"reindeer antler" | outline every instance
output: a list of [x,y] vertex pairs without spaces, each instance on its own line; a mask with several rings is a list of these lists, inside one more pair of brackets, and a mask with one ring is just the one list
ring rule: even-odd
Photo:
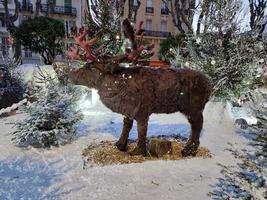
[[[141,22],[138,26],[136,31],[133,30],[133,28],[127,18],[123,22],[123,30],[125,37],[129,39],[132,43],[130,52],[126,52],[125,55],[121,55],[109,58],[110,59],[104,59],[99,61],[100,63],[105,62],[119,63],[123,61],[138,61],[143,51],[147,49],[148,53],[145,57],[151,57],[154,53],[150,51],[154,48],[154,45],[146,45],[148,46],[143,45],[143,38],[144,34],[142,32],[142,28],[143,22]],[[79,30],[75,29],[72,30],[72,34],[77,46],[71,47],[70,51],[66,52],[66,54],[72,58],[74,60],[81,60],[86,62],[90,62],[98,60],[97,59],[93,52],[92,50],[92,46],[97,43],[97,39],[96,37],[92,39],[88,40],[86,38],[88,31],[83,27],[82,26]],[[83,49],[84,53],[80,53],[80,49]],[[137,42],[137,36],[141,36]],[[100,50],[95,50],[94,52],[98,52]]]
[[77,60],[90,61],[94,61],[96,60],[96,56],[93,54],[92,50],[92,46],[96,43],[97,39],[98,38],[92,38],[94,39],[87,40],[86,37],[88,31],[83,27],[81,27],[78,32],[80,33],[76,34],[78,33],[72,33],[74,34],[73,37],[77,45],[81,47],[85,52],[85,54],[81,55],[80,55],[78,47],[71,47],[71,50],[66,52],[66,55],[70,56],[73,60]]
[[[126,38],[127,38],[131,41],[132,45],[131,52],[127,55],[128,59],[132,61],[137,61],[140,57],[140,55],[144,49],[145,50],[151,51],[154,47],[154,45],[149,45],[147,46],[143,45],[143,39],[144,33],[142,33],[142,29],[143,21],[140,22],[135,32],[134,32],[133,28],[130,23],[128,19],[125,19],[123,22],[123,32]],[[141,35],[139,44],[137,43],[136,38],[137,35]],[[150,58],[153,54],[153,53],[152,51],[149,56]]]
[[79,49],[76,47],[72,47],[70,48],[71,50],[66,52],[65,54],[70,57],[73,59],[71,60],[81,60],[81,58],[79,54]]

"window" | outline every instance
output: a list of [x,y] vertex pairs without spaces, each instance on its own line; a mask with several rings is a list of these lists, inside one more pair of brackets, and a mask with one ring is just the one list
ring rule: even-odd
[[76,27],[76,21],[72,20],[68,20],[66,21],[65,22],[65,32],[67,37],[69,37],[72,29]]
[[22,4],[23,2],[23,4],[27,4],[31,3],[31,0],[23,0]]
[[133,6],[138,6],[138,0],[133,0]]
[[32,56],[32,51],[27,48],[25,48],[24,51],[24,56],[27,58],[31,58]]
[[147,19],[146,22],[146,30],[151,31],[152,29],[152,20],[151,19]]
[[76,27],[76,21],[72,20],[70,21],[69,22],[69,27],[70,29],[69,30],[72,28]]
[[168,2],[162,2],[161,10],[162,9],[168,9]]
[[5,27],[5,24],[4,20],[2,21],[0,21],[0,27]]
[[6,37],[2,37],[1,39],[2,49],[2,54],[3,56],[7,56],[8,54],[8,50],[9,48],[7,42],[7,38]]
[[153,7],[153,0],[147,0],[146,8],[147,7]]
[[164,15],[168,15],[169,14],[168,3],[169,2],[163,2],[161,8],[161,14]]
[[65,8],[63,9],[65,9],[65,13],[71,14],[72,12],[72,0],[64,0],[64,4]]
[[167,32],[167,21],[161,21],[160,31],[163,32]]
[[57,5],[56,4],[56,0],[47,0],[47,4]]
[[[0,19],[0,27],[5,27],[5,20],[1,21]],[[4,18],[5,14],[4,13],[0,13],[0,17],[3,18]]]
[[64,3],[65,7],[71,7],[72,5],[72,0],[64,0]]
[[146,13],[154,13],[153,2],[153,0],[147,0],[146,9]]

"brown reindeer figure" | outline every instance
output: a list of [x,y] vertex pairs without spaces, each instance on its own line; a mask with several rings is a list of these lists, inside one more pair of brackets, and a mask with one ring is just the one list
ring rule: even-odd
[[199,138],[203,123],[203,117],[202,113],[206,103],[211,95],[212,87],[208,79],[202,73],[189,69],[173,69],[153,68],[142,66],[129,67],[129,68],[118,66],[123,61],[137,61],[141,53],[144,49],[151,50],[152,46],[148,46],[139,45],[136,39],[136,35],[140,32],[141,25],[135,34],[128,20],[124,20],[123,25],[125,37],[129,38],[132,43],[131,51],[122,56],[110,58],[97,58],[93,53],[92,47],[95,43],[97,39],[86,40],[86,32],[84,29],[73,39],[83,48],[85,53],[81,56],[77,47],[73,47],[67,54],[74,59],[87,61],[87,64],[82,68],[70,71],[69,76],[70,82],[77,85],[83,85],[88,87],[97,89],[101,100],[103,104],[114,112],[122,114],[124,116],[122,133],[120,138],[115,144],[119,150],[126,152],[129,133],[133,125],[133,120],[137,120],[138,138],[137,147],[129,153],[132,155],[146,155],[146,137],[149,118],[152,113],[167,113],[182,112],[187,118],[191,125],[191,135],[185,147],[182,151],[183,156],[195,156],[199,145]]

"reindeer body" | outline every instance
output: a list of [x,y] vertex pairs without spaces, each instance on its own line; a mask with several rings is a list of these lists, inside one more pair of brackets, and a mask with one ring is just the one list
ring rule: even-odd
[[167,69],[143,67],[127,68],[119,67],[111,74],[104,74],[100,83],[96,88],[99,92],[100,98],[103,103],[114,112],[116,112],[135,120],[141,120],[148,117],[153,113],[173,113],[179,111],[186,115],[199,110],[203,110],[204,107],[209,98],[211,89],[209,82],[203,75],[195,71],[188,69]]
[[152,113],[169,113],[180,112],[187,116],[192,127],[192,134],[191,139],[195,139],[194,144],[196,148],[193,153],[195,155],[199,140],[199,136],[203,123],[202,112],[210,96],[212,89],[211,85],[207,78],[202,74],[196,71],[188,69],[168,69],[144,67],[125,68],[117,66],[112,68],[114,70],[104,72],[92,67],[92,68],[87,67],[71,72],[70,77],[71,82],[89,87],[97,88],[101,100],[106,106],[114,112],[119,113],[125,116],[123,129],[121,138],[117,144],[118,148],[122,150],[126,149],[129,132],[132,126],[133,120],[136,120],[138,124],[138,144],[143,147],[133,154],[145,154],[145,145],[147,124],[149,117]]
[[[131,42],[131,50],[124,55],[101,57],[97,59],[96,53],[93,52],[93,45],[97,42],[97,38],[86,40],[87,31],[82,27],[74,38],[78,46],[71,47],[71,51],[66,52],[73,60],[82,60],[88,63],[84,67],[70,72],[69,78],[72,83],[86,86],[90,88],[94,88],[98,90],[102,102],[113,111],[125,115],[124,120],[122,134],[116,145],[121,150],[127,150],[128,136],[133,124],[133,120],[137,120],[138,140],[137,147],[129,154],[136,155],[146,155],[146,140],[147,128],[149,117],[152,113],[171,113],[179,111],[187,117],[191,125],[191,135],[185,147],[182,152],[184,156],[196,154],[199,143],[199,138],[203,123],[203,117],[202,112],[211,94],[212,86],[206,77],[199,72],[188,69],[167,69],[143,67],[134,67],[130,68],[118,67],[121,62],[137,62],[143,50],[148,51],[147,55],[152,56],[153,45],[143,46],[143,34],[141,32],[142,21],[139,25],[135,33],[128,19],[123,20],[123,33]],[[141,34],[139,42],[136,40],[136,36]],[[84,53],[80,54],[80,48],[84,49]],[[94,51],[100,53],[100,47]]]

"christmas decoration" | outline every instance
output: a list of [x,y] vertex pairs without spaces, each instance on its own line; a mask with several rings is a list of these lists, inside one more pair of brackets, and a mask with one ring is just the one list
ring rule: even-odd
[[[138,134],[138,142],[137,147],[129,154],[134,155],[146,155],[146,140],[147,128],[149,117],[152,113],[171,113],[179,111],[186,115],[192,127],[192,134],[187,144],[181,153],[185,156],[196,155],[199,144],[199,138],[203,123],[203,119],[202,112],[206,103],[209,99],[212,89],[210,82],[204,75],[196,71],[190,70],[156,69],[140,66],[135,66],[128,68],[118,66],[123,62],[138,62],[141,54],[144,49],[150,51],[153,46],[144,46],[142,43],[142,34],[139,43],[136,39],[136,35],[142,30],[140,25],[135,33],[129,22],[126,18],[123,23],[123,30],[125,37],[131,41],[131,47],[130,51],[123,55],[107,57],[97,57],[97,51],[93,51],[92,44],[96,39],[86,40],[86,30],[82,29],[79,35],[74,37],[80,47],[74,47],[67,54],[74,59],[82,60],[88,63],[84,67],[70,71],[69,75],[69,79],[73,84],[96,88],[99,92],[100,98],[105,105],[113,111],[124,115],[124,123],[121,137],[116,145],[119,149],[123,151],[127,149],[127,144],[128,136],[133,124],[133,120],[137,120]],[[84,52],[81,56],[79,48],[83,48]]]

